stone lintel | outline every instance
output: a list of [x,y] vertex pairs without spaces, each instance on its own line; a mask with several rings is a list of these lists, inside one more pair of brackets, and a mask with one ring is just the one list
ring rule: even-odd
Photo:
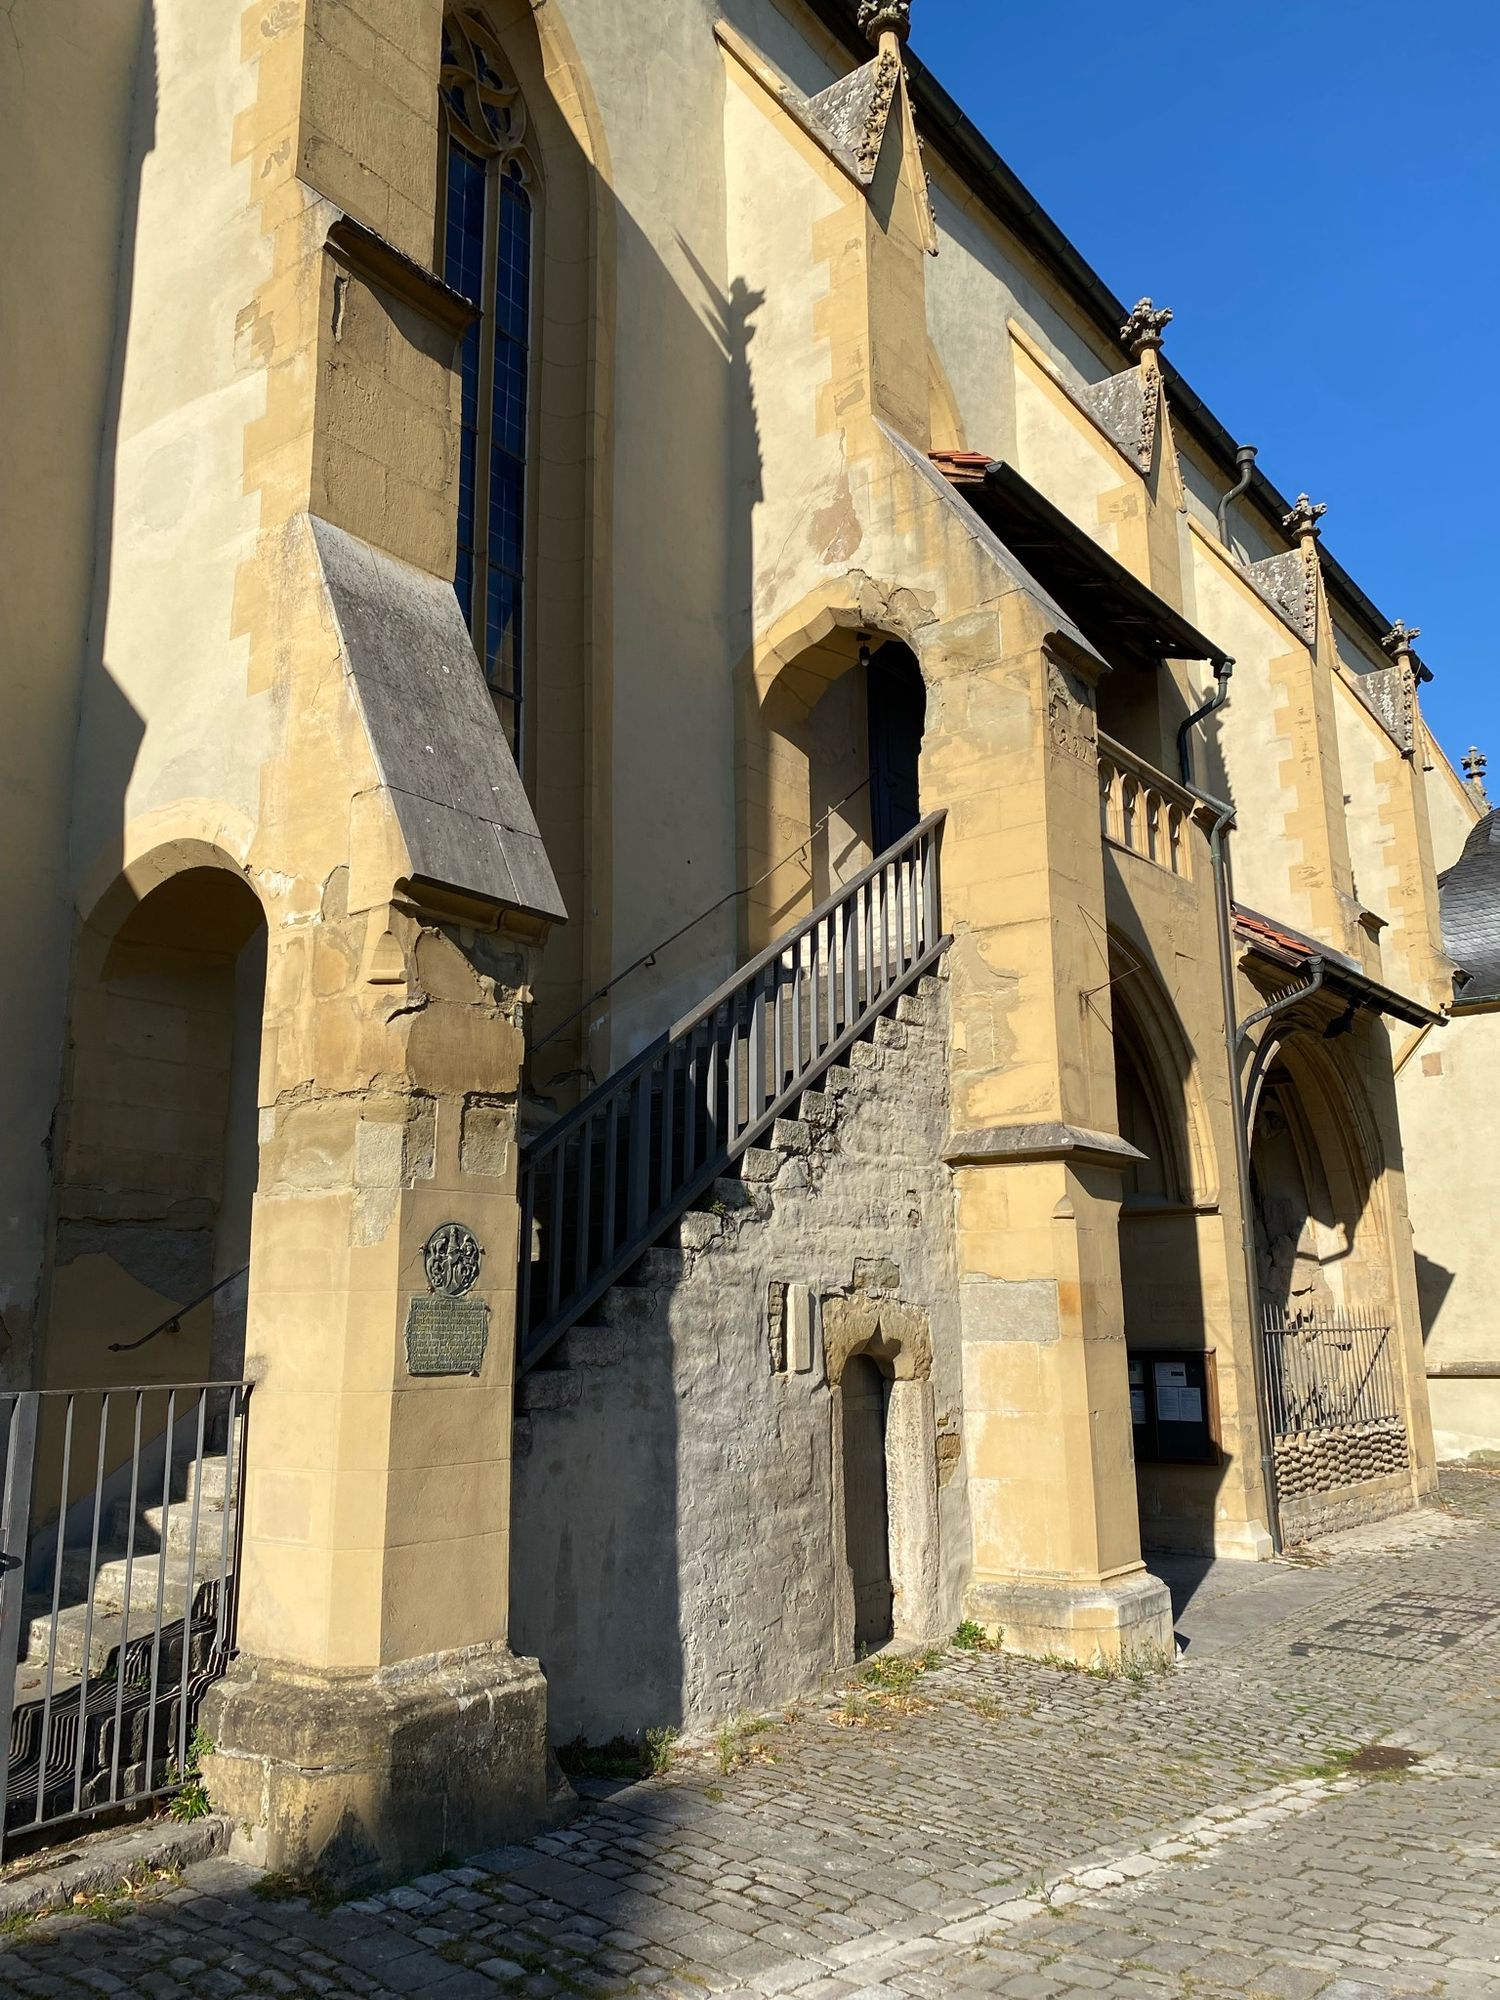
[[958,1132],[951,1136],[942,1156],[948,1166],[1018,1163],[1059,1159],[1083,1166],[1103,1167],[1120,1171],[1147,1158],[1138,1149],[1116,1135],[1073,1126],[1059,1121],[1044,1121],[1008,1126],[996,1126]]
[[204,1777],[214,1804],[236,1822],[235,1850],[261,1867],[292,1874],[316,1873],[343,1890],[366,1889],[423,1870],[442,1852],[470,1853],[531,1834],[556,1817],[550,1802],[546,1683],[536,1661],[518,1659],[500,1644],[442,1654],[369,1673],[314,1672],[242,1656],[204,1698],[203,1727],[216,1748],[204,1761]]
[[1176,1654],[1169,1588],[1140,1565],[1123,1574],[1101,1580],[975,1579],[966,1596],[966,1615],[998,1634],[1002,1649],[1031,1657],[1060,1656],[1084,1667],[1113,1665],[1123,1659]]

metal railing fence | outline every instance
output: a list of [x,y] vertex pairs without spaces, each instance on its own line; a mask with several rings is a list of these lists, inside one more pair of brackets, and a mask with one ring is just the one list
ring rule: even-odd
[[930,815],[603,1084],[523,1150],[520,1166],[521,1219],[518,1327],[518,1370],[530,1369],[629,1266],[938,960],[949,940],[940,933],[939,855],[944,813]]
[[1270,1304],[1263,1309],[1267,1399],[1273,1434],[1278,1437],[1401,1419],[1401,1406],[1390,1321],[1376,1314],[1340,1310],[1301,1315]]
[[233,1653],[248,1384],[232,1382],[65,1391],[0,1392],[0,1855],[6,1840],[133,1804],[176,1789],[189,1771],[194,1728],[203,1692],[224,1671]]

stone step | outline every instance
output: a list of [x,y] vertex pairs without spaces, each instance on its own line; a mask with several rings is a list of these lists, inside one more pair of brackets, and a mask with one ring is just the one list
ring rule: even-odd
[[[205,1493],[198,1508],[197,1547],[200,1554],[210,1546],[217,1552],[224,1533],[225,1514],[221,1497],[211,1500]],[[169,1549],[187,1555],[192,1545],[193,1511],[190,1497],[173,1503],[165,1514],[166,1541]],[[153,1555],[161,1547],[165,1510],[158,1504],[137,1510],[135,1553]],[[103,1545],[107,1554],[123,1556],[127,1550],[130,1520],[128,1499],[117,1501],[107,1515]],[[231,1541],[234,1533],[235,1510],[230,1509],[229,1526]]]
[[779,1118],[774,1121],[772,1132],[772,1147],[784,1156],[802,1155],[811,1151],[813,1140],[813,1131],[809,1124],[799,1119]]
[[724,1233],[724,1223],[720,1216],[701,1210],[690,1210],[681,1216],[674,1227],[678,1243],[683,1251],[700,1251],[707,1248]]
[[882,1016],[875,1022],[874,1035],[876,1045],[880,1048],[903,1048],[907,1045],[908,1033],[905,1024],[888,1016]]
[[[195,1568],[190,1575],[187,1556],[169,1551],[138,1552],[128,1564],[123,1554],[101,1562],[93,1579],[92,1596],[95,1617],[117,1615],[125,1603],[128,1568],[131,1610],[154,1614],[160,1587],[164,1618],[181,1616],[193,1588],[218,1574],[220,1553],[217,1544],[210,1549],[200,1547]],[[90,1594],[89,1557],[87,1549],[65,1555],[62,1567],[62,1604],[82,1610]]]
[[620,1282],[625,1287],[650,1287],[673,1284],[680,1280],[686,1268],[685,1257],[682,1249],[666,1245],[659,1245],[646,1251]]
[[898,1021],[911,1026],[927,1026],[930,1020],[930,1007],[920,990],[925,981],[919,983],[919,987],[901,995],[897,1001],[896,1016]]

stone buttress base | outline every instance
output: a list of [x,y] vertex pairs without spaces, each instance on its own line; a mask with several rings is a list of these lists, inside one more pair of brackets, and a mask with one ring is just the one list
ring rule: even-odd
[[463,1856],[531,1833],[557,1817],[556,1768],[548,1754],[546,1684],[538,1665],[495,1645],[439,1655],[374,1673],[313,1673],[241,1657],[204,1698],[202,1727],[215,1746],[202,1765],[213,1807],[233,1817],[236,1855],[270,1870],[292,1874],[316,1873],[342,1889],[368,1888],[426,1869],[442,1854]]
[[966,1599],[967,1615],[997,1636],[1004,1650],[1035,1657],[1061,1657],[1084,1667],[1109,1665],[1133,1657],[1176,1653],[1169,1588],[1142,1568],[1104,1581],[978,1579],[970,1585]]

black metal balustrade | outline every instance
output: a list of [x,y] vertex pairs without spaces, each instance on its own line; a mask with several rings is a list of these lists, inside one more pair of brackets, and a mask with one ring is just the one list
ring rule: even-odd
[[62,1824],[134,1804],[179,1787],[190,1770],[193,1733],[203,1693],[224,1671],[233,1653],[248,1384],[212,1383],[51,1392],[0,1392],[0,1843]]
[[1268,1304],[1264,1309],[1267,1402],[1274,1436],[1281,1437],[1401,1420],[1401,1405],[1389,1321],[1376,1315],[1332,1310],[1302,1316]]
[[520,1168],[519,1373],[535,1365],[592,1304],[908,990],[935,965],[950,940],[940,932],[939,854],[944,813],[923,821],[563,1117],[523,1147]]

